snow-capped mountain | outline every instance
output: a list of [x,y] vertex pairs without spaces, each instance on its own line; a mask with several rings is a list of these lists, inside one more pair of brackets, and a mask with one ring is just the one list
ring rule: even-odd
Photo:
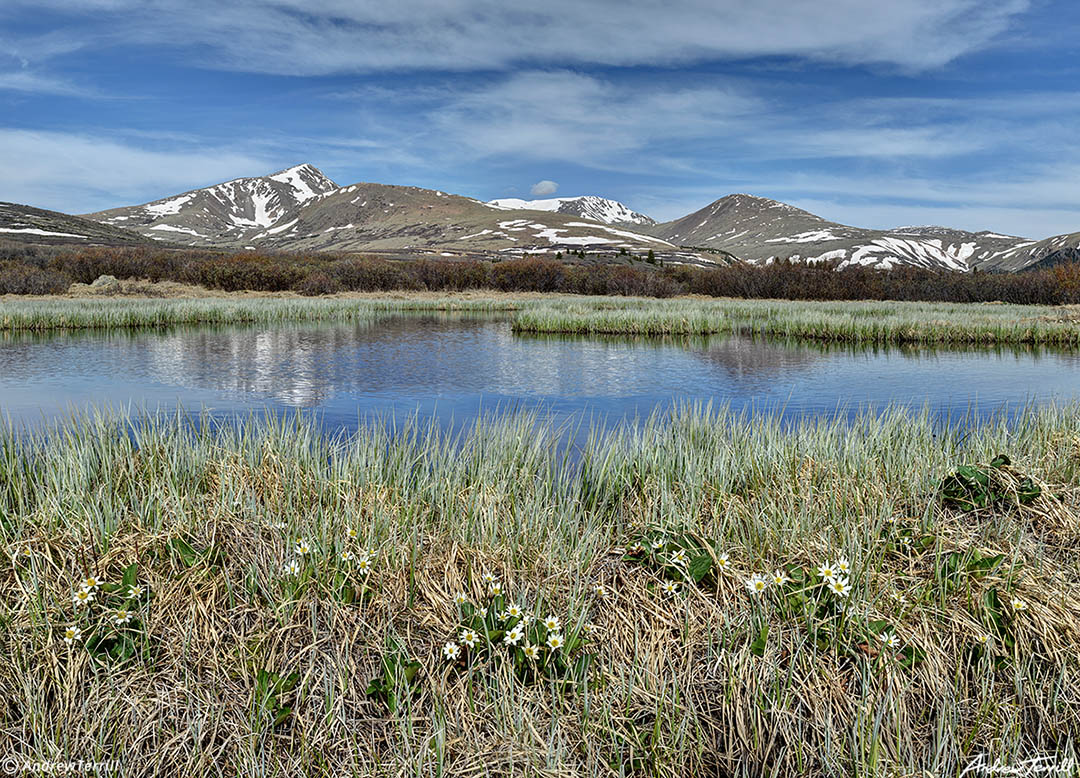
[[995,263],[1004,254],[1028,242],[1021,238],[989,232],[975,233],[938,226],[897,228],[892,230],[872,230],[841,225],[782,202],[745,194],[734,194],[725,197],[686,217],[658,225],[650,231],[678,245],[723,249],[752,264],[765,264],[782,259],[804,262],[833,261],[841,268],[856,265],[886,269],[901,265],[962,271]]
[[302,164],[266,176],[237,179],[144,204],[87,214],[88,218],[137,232],[149,238],[205,245],[235,244],[269,228],[296,213],[306,202],[338,190],[337,185],[311,164]]
[[993,254],[978,266],[981,269],[1001,271],[1015,271],[1037,266],[1050,266],[1062,262],[1080,261],[1080,232],[1049,237],[1040,241],[1018,239],[1014,244]]
[[[486,202],[434,190],[362,182],[341,188],[312,165],[303,164],[265,176],[237,179],[144,204],[89,214],[87,218],[159,241],[185,245],[288,250],[391,251],[407,257],[424,254],[473,257],[586,251],[596,257],[641,257],[651,251],[664,263],[712,264],[740,260],[756,265],[782,260],[835,263],[838,267],[865,266],[885,269],[902,266],[959,271],[974,269],[1014,271],[1039,264],[1066,261],[1080,253],[1080,232],[1037,241],[991,232],[971,232],[938,226],[913,226],[878,231],[835,223],[785,203],[747,194],[731,194],[683,218],[660,224],[618,202],[592,196],[523,200],[503,198]],[[6,230],[50,230],[26,225]],[[118,233],[113,242],[122,243],[130,233]]]
[[[386,250],[405,254],[436,253],[452,256],[504,254],[588,252],[644,256],[651,250],[663,261],[709,265],[718,260],[698,252],[683,252],[662,238],[627,228],[625,220],[648,219],[617,203],[596,198],[565,198],[567,212],[554,206],[543,213],[415,187],[362,183],[340,187],[313,166],[304,164],[266,176],[238,179],[145,204],[89,214],[89,218],[135,231],[147,237],[199,246],[349,251]],[[612,223],[579,214],[578,210],[602,215]]]
[[715,261],[696,252],[682,252],[666,240],[571,214],[513,209],[435,190],[373,183],[357,183],[309,201],[296,214],[261,232],[251,233],[246,239],[250,245],[283,249],[320,250],[433,250],[451,256],[463,254],[556,254],[576,251],[645,254],[651,249],[661,260],[710,264]]
[[532,210],[562,213],[592,219],[606,224],[643,226],[654,225],[655,221],[646,215],[632,210],[620,202],[595,196],[578,196],[546,199],[526,200],[511,198],[504,198],[488,201],[490,205],[513,210]]

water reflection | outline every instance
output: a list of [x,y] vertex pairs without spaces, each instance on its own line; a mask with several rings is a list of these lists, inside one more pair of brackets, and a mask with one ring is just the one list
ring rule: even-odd
[[613,420],[645,414],[679,401],[703,400],[758,412],[819,413],[898,402],[956,415],[976,406],[987,413],[1028,402],[1080,397],[1080,362],[1076,353],[1018,348],[951,350],[885,347],[865,348],[737,337],[658,339],[514,336],[505,318],[448,315],[392,316],[375,322],[177,329],[154,331],[5,336],[0,339],[0,410],[16,419],[38,420],[81,405],[128,404],[150,408],[206,408],[226,415],[260,408],[317,410],[329,425],[352,428],[368,414],[413,414],[465,420],[492,406],[543,407],[558,414],[598,413]]

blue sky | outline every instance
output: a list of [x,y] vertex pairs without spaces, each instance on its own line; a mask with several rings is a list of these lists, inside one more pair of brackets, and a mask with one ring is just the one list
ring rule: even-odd
[[340,184],[369,181],[430,187],[482,198],[525,197],[539,181],[555,182],[558,195],[596,194],[611,197],[662,220],[682,216],[730,192],[747,192],[791,202],[833,220],[869,227],[938,224],[1040,237],[1080,229],[1080,10],[1073,0],[558,0],[520,5],[497,0],[213,0],[5,0],[0,6],[0,198],[75,213],[152,200],[191,188],[310,161]]

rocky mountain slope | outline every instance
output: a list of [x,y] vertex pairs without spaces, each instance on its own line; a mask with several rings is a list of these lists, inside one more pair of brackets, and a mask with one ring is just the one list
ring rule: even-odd
[[102,223],[125,228],[157,240],[170,240],[201,245],[235,245],[295,215],[304,204],[321,195],[332,193],[338,189],[336,184],[311,165],[303,164],[262,177],[241,178],[204,188],[190,191],[142,205],[118,208],[85,215]]
[[2,202],[0,206],[0,240],[52,245],[117,245],[121,246],[147,244],[151,242],[139,234],[90,219],[19,204]]
[[542,253],[589,251],[647,253],[651,248],[656,255],[673,261],[708,262],[700,253],[681,251],[663,239],[563,213],[552,212],[541,215],[535,211],[496,206],[465,197],[428,189],[360,182],[315,199],[303,207],[295,216],[249,238],[251,244],[265,247],[312,250],[401,249],[426,249],[448,254],[457,252]]
[[[362,182],[341,187],[312,165],[303,164],[265,176],[237,179],[144,204],[88,214],[86,220],[55,213],[42,223],[0,215],[0,237],[21,236],[39,241],[131,243],[146,240],[207,247],[294,250],[385,251],[402,255],[489,256],[586,251],[595,256],[655,254],[659,261],[707,265],[739,259],[755,265],[784,260],[882,268],[908,266],[959,271],[973,270],[1015,271],[1080,257],[1080,232],[1037,241],[985,231],[977,233],[935,226],[872,230],[832,222],[788,204],[746,194],[730,194],[687,216],[660,224],[616,201],[590,196],[533,200],[501,199],[486,202],[434,190]],[[56,219],[73,219],[65,228]]]
[[[525,210],[423,188],[366,183],[340,187],[311,165],[300,165],[268,176],[238,179],[145,204],[93,213],[87,216],[109,225],[121,225],[149,238],[182,241],[190,245],[291,250],[397,250],[454,256],[459,253],[549,253],[585,251],[645,255],[650,249],[662,261],[710,265],[718,259],[705,253],[682,251],[662,238],[606,223],[573,212]],[[609,219],[641,217],[620,204],[599,198],[578,198],[578,210],[597,213]]]
[[1062,262],[1080,261],[1080,231],[1068,234],[1053,236],[1040,241],[1022,240],[1006,249],[995,254],[978,266],[980,270],[1015,271],[1030,268],[1049,266]]
[[[999,268],[1005,255],[1033,242],[1017,237],[988,232],[974,233],[942,227],[904,227],[891,230],[870,230],[834,223],[785,203],[745,194],[733,194],[720,199],[700,210],[680,219],[656,225],[651,232],[678,245],[715,248],[728,251],[745,261],[758,264],[784,259],[806,262],[835,261],[841,268],[854,265],[888,268],[901,265],[962,271],[975,267]],[[1026,263],[1018,260],[1001,269],[1018,270],[1037,259],[1026,254]]]
[[529,200],[506,198],[488,201],[488,204],[512,210],[532,210],[563,213],[586,218],[612,225],[641,226],[656,225],[655,221],[646,215],[632,210],[620,202],[595,196],[579,196],[547,199]]

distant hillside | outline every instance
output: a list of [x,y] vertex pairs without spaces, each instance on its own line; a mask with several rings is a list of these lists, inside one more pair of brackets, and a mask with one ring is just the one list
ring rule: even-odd
[[513,255],[580,251],[646,255],[651,249],[660,261],[709,265],[718,259],[706,253],[681,250],[662,238],[580,215],[575,210],[594,211],[610,217],[645,218],[616,203],[598,198],[575,198],[574,212],[523,210],[429,189],[362,182],[341,188],[311,165],[300,165],[268,176],[238,179],[148,203],[89,214],[88,218],[134,230],[148,238],[181,241],[191,246],[351,251],[394,250],[454,255],[477,252]]
[[436,190],[367,182],[340,186],[311,164],[301,164],[269,175],[236,179],[141,204],[116,208],[76,217],[8,203],[0,218],[0,237],[28,242],[125,245],[148,242],[211,248],[357,252],[373,251],[404,258],[417,256],[488,257],[587,252],[596,261],[645,257],[651,250],[660,263],[710,266],[740,261],[756,266],[782,260],[887,269],[902,266],[954,271],[982,270],[1011,272],[1074,260],[1080,253],[1080,232],[1036,240],[987,231],[973,232],[941,226],[912,226],[879,231],[836,223],[785,203],[748,194],[730,194],[686,216],[660,224],[614,200],[591,196],[523,200],[504,198],[485,202]]
[[1,202],[0,207],[0,240],[52,245],[98,245],[125,246],[147,244],[148,240],[139,234],[90,219],[15,203]]
[[902,265],[951,270],[966,270],[1024,242],[1022,238],[988,233],[973,233],[941,227],[908,227],[885,231],[856,228],[828,221],[804,210],[777,201],[745,194],[735,194],[724,197],[688,216],[658,225],[650,231],[675,243],[723,249],[753,264],[785,259],[808,262],[835,261],[842,267],[856,265],[886,268]]

